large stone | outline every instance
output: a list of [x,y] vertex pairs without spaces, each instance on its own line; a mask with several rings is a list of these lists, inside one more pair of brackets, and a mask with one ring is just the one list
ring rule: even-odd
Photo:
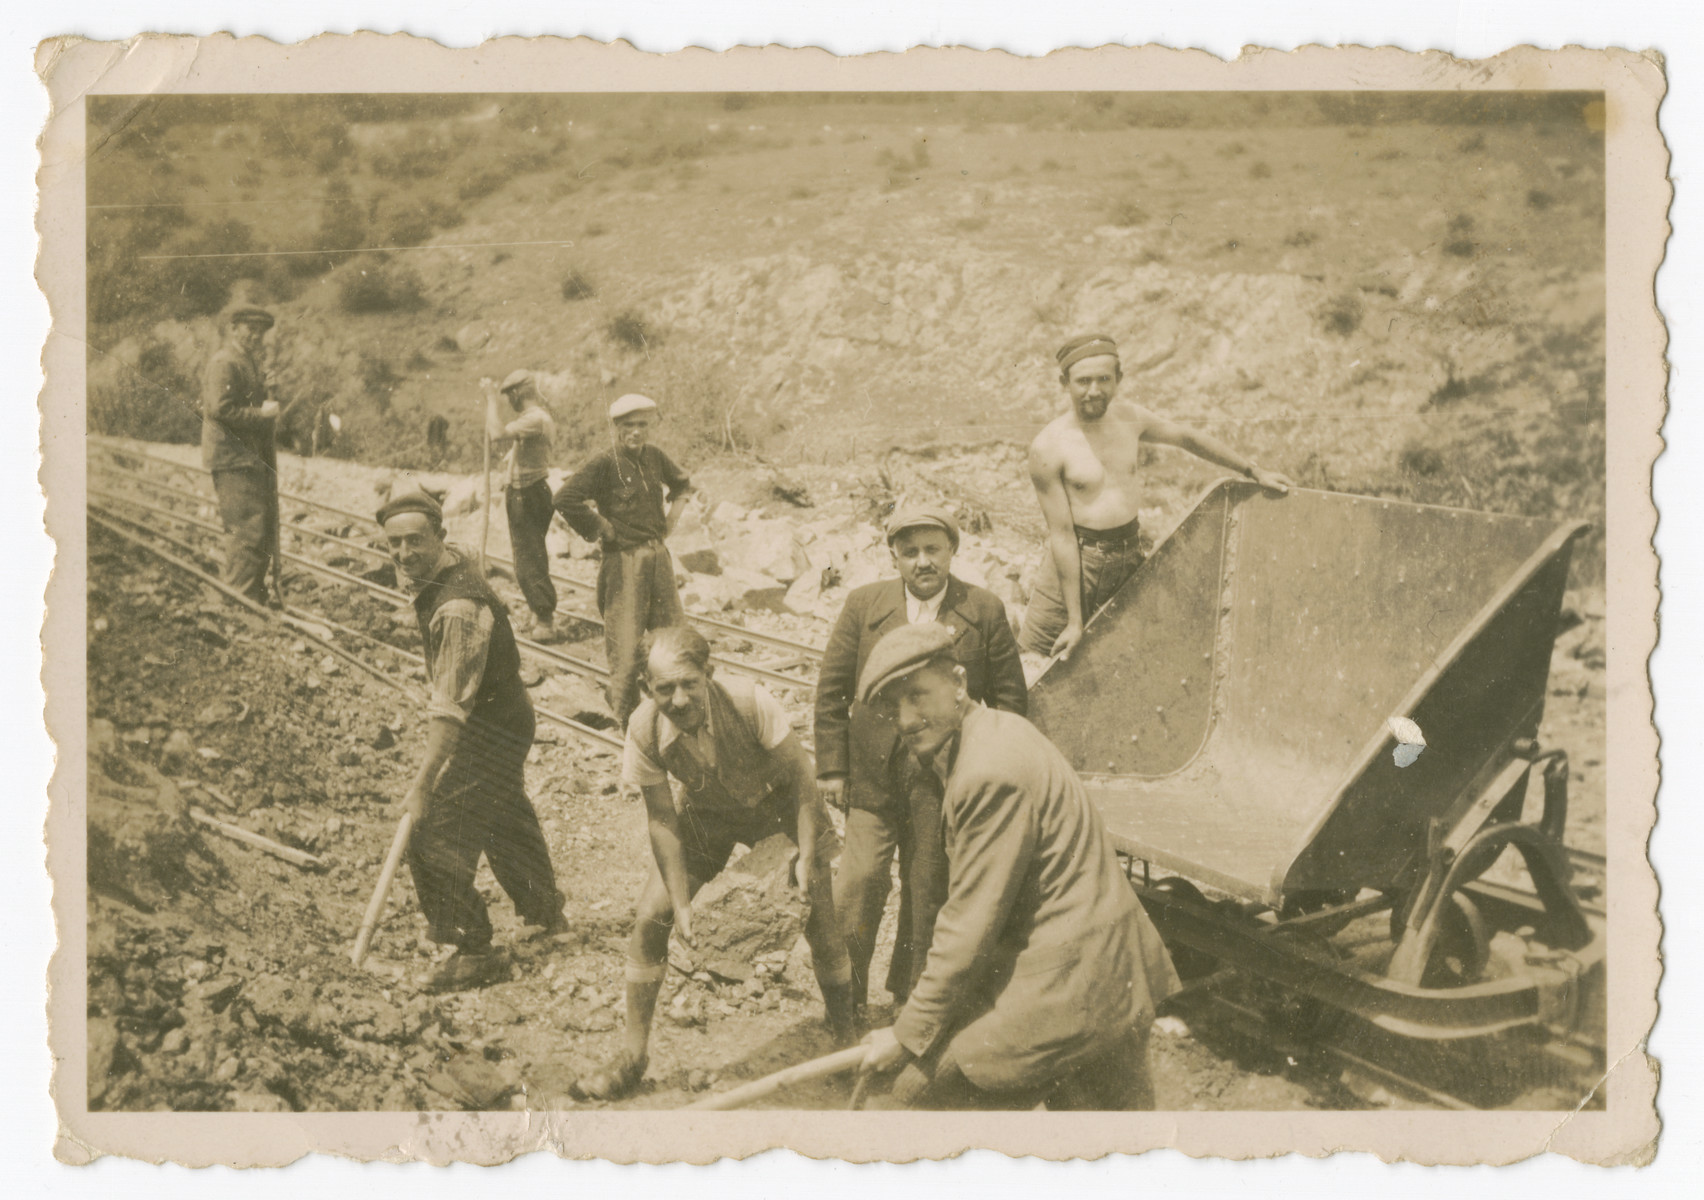
[[201,870],[215,869],[196,828],[188,818],[186,800],[174,783],[149,764],[111,753],[92,756],[87,819],[87,867],[89,888],[151,911],[196,883],[192,862]]
[[775,834],[758,844],[702,888],[692,904],[695,946],[686,951],[692,969],[707,971],[721,979],[743,982],[751,978],[759,956],[790,951],[803,932],[809,904],[792,882],[793,863],[797,852],[794,842],[783,834]]
[[764,522],[754,526],[742,537],[726,546],[725,566],[762,574],[784,585],[790,584],[811,568],[811,560],[789,526],[782,522]]
[[[443,501],[443,512],[446,517],[456,517],[478,512],[484,498],[484,491],[480,480],[476,476],[456,481],[451,485]],[[494,493],[497,486],[494,481]]]

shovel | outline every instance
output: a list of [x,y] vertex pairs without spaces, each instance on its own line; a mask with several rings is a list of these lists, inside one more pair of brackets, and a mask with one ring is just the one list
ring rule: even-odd
[[401,818],[375,888],[368,905],[351,954],[352,964],[360,966],[366,955],[385,905],[391,885],[411,835],[414,818],[412,814],[405,812]]

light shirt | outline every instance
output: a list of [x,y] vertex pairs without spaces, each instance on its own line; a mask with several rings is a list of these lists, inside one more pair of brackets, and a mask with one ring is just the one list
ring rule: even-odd
[[516,419],[505,426],[505,435],[514,440],[506,458],[506,470],[510,488],[524,488],[548,477],[555,426],[551,415],[539,405],[520,412]]
[[[756,722],[754,732],[761,746],[768,751],[777,748],[791,731],[790,719],[777,700],[759,683],[752,687]],[[668,783],[667,769],[640,748],[630,729],[625,741],[622,782],[633,787],[659,786]],[[658,754],[679,739],[687,737],[703,762],[712,767],[716,766],[715,737],[711,719],[707,716],[704,724],[696,735],[685,734],[668,717],[662,712],[658,721]]]
[[926,601],[918,599],[906,588],[905,592],[908,621],[913,624],[938,621],[940,612],[947,590],[944,586],[932,598]]

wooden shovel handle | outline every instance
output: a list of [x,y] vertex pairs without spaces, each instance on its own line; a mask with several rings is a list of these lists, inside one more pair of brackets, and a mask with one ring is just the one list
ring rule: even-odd
[[391,885],[409,841],[414,821],[413,814],[405,812],[401,818],[375,888],[366,910],[351,956],[354,965],[359,966],[365,957],[385,904]]

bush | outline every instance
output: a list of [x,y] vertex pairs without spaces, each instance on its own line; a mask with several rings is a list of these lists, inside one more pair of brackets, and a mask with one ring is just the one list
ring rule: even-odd
[[577,268],[571,270],[561,284],[561,293],[564,299],[571,301],[577,301],[592,298],[596,293],[596,289],[592,282]]
[[1110,222],[1115,226],[1121,228],[1133,228],[1145,224],[1149,218],[1145,210],[1133,200],[1126,200],[1116,204],[1110,215]]
[[91,373],[87,396],[89,429],[101,434],[165,442],[192,443],[200,438],[199,385],[168,343],[151,337],[143,344],[135,371],[112,363],[111,369]]
[[1351,292],[1343,292],[1333,297],[1324,304],[1317,315],[1323,330],[1346,338],[1358,330],[1362,321],[1363,307],[1359,298]]
[[339,297],[342,308],[348,313],[359,314],[416,311],[424,305],[424,288],[419,276],[410,269],[381,262],[349,274],[340,286]]
[[613,341],[634,351],[644,351],[653,347],[660,339],[659,335],[637,311],[628,309],[614,317],[606,328],[606,333]]

